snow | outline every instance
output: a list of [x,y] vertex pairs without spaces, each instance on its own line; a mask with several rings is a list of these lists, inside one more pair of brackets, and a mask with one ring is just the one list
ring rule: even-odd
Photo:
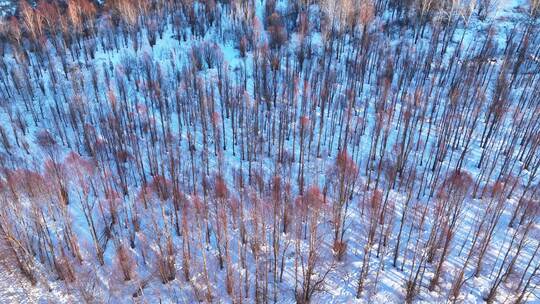
[[[347,235],[349,250],[343,261],[339,262],[335,271],[331,272],[325,292],[317,295],[314,303],[402,303],[405,290],[404,284],[410,265],[405,265],[405,271],[392,267],[390,251],[384,259],[370,258],[370,268],[373,273],[383,264],[385,268],[376,287],[370,274],[364,298],[360,300],[355,299],[357,277],[362,266],[363,248],[365,240],[364,220],[357,204],[352,204],[347,218],[348,226]],[[84,268],[97,276],[97,289],[110,291],[108,302],[119,303],[132,303],[131,295],[140,287],[140,282],[147,281],[141,295],[142,301],[168,303],[191,303],[194,298],[192,286],[183,281],[179,254],[176,263],[178,272],[176,280],[163,286],[153,275],[154,270],[144,265],[139,250],[130,250],[137,261],[138,278],[119,287],[110,273],[114,271],[115,249],[111,241],[105,249],[105,266],[96,270],[92,269],[95,258],[92,246],[92,240],[81,205],[75,202],[70,204],[69,211],[75,233],[81,241],[85,257]],[[124,57],[129,56],[138,60],[147,56],[153,64],[159,64],[163,69],[167,83],[175,83],[172,64],[183,67],[191,55],[192,47],[207,42],[216,43],[232,79],[247,71],[248,93],[253,98],[254,85],[253,52],[242,59],[233,39],[218,40],[218,29],[212,27],[203,38],[189,37],[187,42],[177,39],[172,28],[168,26],[153,48],[146,44],[135,53],[130,46],[119,52],[102,50],[100,46],[92,62],[102,74],[110,65],[116,72]],[[78,300],[79,293],[63,294],[66,284],[54,280],[52,275],[48,277],[52,292],[46,291],[42,283],[35,287],[30,286],[12,271],[3,270],[4,278],[0,280],[0,301],[28,303],[69,302]],[[507,248],[512,230],[507,228],[512,208],[517,202],[518,197],[512,197],[507,202],[508,206],[501,219],[486,258],[485,275],[468,280],[459,300],[465,303],[481,303],[493,279],[492,270],[502,262],[498,253],[500,248]],[[429,292],[424,285],[417,299],[417,303],[442,303],[447,301],[447,292],[450,288],[450,279],[465,259],[464,255],[459,256],[456,248],[466,241],[474,218],[479,212],[482,200],[473,198],[467,204],[466,210],[459,223],[460,228],[452,243],[454,247],[445,263],[442,282],[436,291]],[[499,45],[499,54],[494,54],[492,64],[496,69],[502,65],[501,54],[506,42],[506,35],[514,26],[521,14],[517,8],[524,7],[524,0],[499,0],[496,11],[489,17],[501,21],[496,23],[496,41]],[[460,28],[454,35],[451,45],[442,60],[445,67],[449,65],[450,58],[463,34],[462,59],[471,60],[466,50],[470,45],[481,46],[486,36],[485,24],[490,20],[481,21],[473,17],[467,28]],[[323,185],[328,178],[326,169],[334,162],[336,146],[323,146],[322,158],[318,159],[311,155],[304,171],[310,172],[307,183]],[[30,130],[25,139],[29,146],[30,157],[19,151],[21,158],[33,158],[34,162],[27,165],[39,167],[41,160],[47,157],[35,144],[34,134],[45,127],[55,133],[53,124],[49,121],[37,127],[30,124],[32,120],[29,114],[25,114]],[[286,262],[284,281],[279,284],[279,303],[294,303],[293,245],[291,245]],[[373,135],[375,110],[371,105],[368,109],[367,133],[360,138],[358,166],[363,173],[368,164],[369,143]],[[226,168],[224,175],[229,185],[233,183],[232,170],[247,166],[247,162],[241,160],[238,149],[234,155],[231,146],[233,139],[230,131],[226,131],[226,140],[230,148],[222,152]],[[483,152],[480,146],[481,133],[475,132],[472,146],[465,161],[465,170],[476,177],[482,172],[476,165]],[[224,271],[210,271],[216,297],[230,303],[224,287]],[[210,269],[217,269],[215,245],[217,241],[214,236],[211,247],[195,249],[193,253],[200,257],[205,250]],[[397,187],[389,194],[396,205],[396,218],[400,217],[406,197]],[[319,32],[309,38],[313,44],[315,56],[322,56],[324,42]],[[264,158],[252,165],[261,168],[267,174],[274,172],[275,165],[272,159]],[[216,67],[197,73],[210,84],[214,84],[218,79]],[[534,249],[535,243],[530,242],[518,261],[518,268],[525,265]],[[331,241],[325,238],[319,245],[328,263],[333,259],[330,255]],[[137,233],[136,240],[138,247],[143,246],[142,238],[152,237],[150,221],[143,224],[150,233]],[[203,140],[199,126],[193,126],[197,152],[203,148]],[[372,75],[365,87],[364,94],[377,91],[376,75]],[[424,37],[415,47],[415,51],[422,55],[430,44]],[[447,157],[440,167],[447,168],[456,162],[462,150],[456,150],[451,162]],[[144,95],[130,87],[128,95],[140,101],[137,105],[143,105]],[[191,279],[194,285],[204,288],[204,279],[201,273],[195,273]],[[509,133],[511,120],[507,119],[498,139],[504,139]],[[264,21],[264,8],[262,2],[257,1],[256,17]],[[402,41],[393,33],[388,47],[394,50]],[[3,107],[0,111],[0,120],[7,126],[10,120],[7,112]],[[155,118],[159,127],[159,109],[147,109],[149,118]],[[182,148],[186,148],[187,130],[177,135]],[[409,236],[429,234],[428,226],[433,224],[430,218],[424,231],[413,231]],[[510,288],[505,287],[498,298],[501,302],[510,296]],[[219,169],[218,160],[212,156],[210,160],[211,172]],[[178,130],[180,122],[171,112],[172,130]],[[345,83],[336,83],[337,91],[344,98]],[[106,96],[105,82],[100,79],[100,98]],[[436,124],[431,131],[437,137],[444,126]],[[239,239],[239,228],[231,228],[232,240]],[[70,150],[65,144],[58,156],[61,160]],[[240,271],[238,256],[233,254],[234,270]],[[232,253],[241,251],[235,241],[231,241]],[[174,243],[180,253],[181,238],[174,236]],[[297,47],[298,37],[292,36],[290,49]],[[112,82],[123,75],[110,70]],[[44,97],[52,105],[51,92],[48,87]],[[396,143],[397,132],[391,132],[389,143]],[[232,25],[225,19],[222,31],[227,32]],[[16,287],[7,284],[10,277],[19,282]],[[278,10],[287,8],[285,1],[280,1],[277,6]],[[93,94],[88,86],[85,96],[91,101]],[[61,231],[65,228],[51,223],[51,229]],[[426,194],[418,203],[428,203],[430,199]],[[292,141],[285,142],[289,151],[294,150]],[[83,69],[81,76],[88,80],[91,76]],[[403,255],[411,254],[412,248],[408,247],[403,250]],[[51,81],[48,73],[44,73],[43,79],[47,83]],[[429,132],[427,127],[417,136],[426,136]],[[296,173],[299,164],[294,164],[289,170]],[[141,137],[141,144],[149,143],[149,138]],[[9,64],[16,65],[14,59],[5,57]],[[360,197],[363,190],[358,186],[355,193]],[[98,105],[89,104],[92,111],[97,111]],[[263,33],[260,44],[269,38]],[[128,185],[133,192],[137,191],[136,185]],[[59,64],[56,71],[59,75],[63,73]],[[356,110],[360,113],[363,107],[361,102]],[[321,223],[322,229],[329,229],[329,225]],[[338,70],[338,77],[343,77],[344,71]],[[230,119],[225,119],[225,126],[231,125]],[[213,153],[213,145],[209,143],[209,151]],[[193,269],[202,269],[200,262]],[[425,145],[431,148],[435,143],[430,142]],[[529,299],[532,304],[535,300],[533,294]],[[528,172],[524,172],[522,178],[526,180]],[[493,88],[488,88],[488,94],[492,95]],[[368,177],[362,176],[361,181],[366,182]],[[167,210],[168,216],[172,219],[171,210]],[[493,181],[495,173],[486,182]],[[248,264],[255,263],[250,256]],[[494,146],[505,144],[502,140]],[[148,251],[158,251],[155,246]],[[395,112],[402,110],[399,104]],[[429,269],[426,276],[432,275]],[[519,96],[516,89],[514,97]],[[537,222],[535,228],[540,229]]]

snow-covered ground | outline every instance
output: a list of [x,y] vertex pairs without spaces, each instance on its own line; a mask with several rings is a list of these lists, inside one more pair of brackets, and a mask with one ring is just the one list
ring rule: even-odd
[[[71,152],[77,152],[86,160],[91,158],[91,148],[84,145],[83,129],[92,128],[96,135],[95,149],[99,144],[104,146],[101,162],[109,164],[111,169],[99,169],[82,173],[82,182],[71,170],[65,177],[71,203],[64,209],[60,207],[42,207],[46,215],[43,219],[49,221],[53,242],[63,243],[65,230],[71,230],[78,241],[83,258],[80,262],[74,257],[70,258],[77,267],[79,278],[74,284],[59,280],[46,262],[38,266],[41,278],[36,286],[32,286],[8,264],[0,268],[5,275],[0,280],[0,302],[34,303],[81,302],[82,290],[95,289],[95,301],[111,303],[147,302],[152,303],[191,303],[205,287],[204,268],[210,269],[210,279],[215,302],[239,302],[238,298],[228,295],[226,289],[225,270],[219,270],[218,253],[220,242],[213,233],[208,242],[203,242],[203,228],[197,227],[194,218],[203,219],[202,215],[192,215],[192,221],[189,225],[191,247],[188,251],[193,255],[193,267],[190,280],[186,281],[181,274],[184,270],[182,253],[185,240],[180,236],[172,233],[175,209],[169,197],[164,203],[154,197],[150,209],[143,208],[140,197],[144,191],[140,177],[136,176],[138,161],[132,161],[138,156],[150,181],[155,169],[166,176],[174,174],[160,167],[167,166],[170,154],[178,162],[181,187],[186,196],[186,201],[195,200],[197,191],[201,197],[203,179],[191,180],[191,161],[195,162],[196,173],[211,181],[219,170],[231,192],[226,204],[233,206],[234,199],[248,199],[241,207],[245,209],[248,227],[256,231],[255,227],[264,227],[261,234],[269,239],[263,241],[260,258],[271,253],[271,235],[270,222],[263,224],[257,223],[253,213],[259,212],[264,214],[263,218],[270,221],[271,213],[270,194],[256,194],[254,189],[239,190],[235,176],[239,169],[244,177],[248,178],[247,170],[253,166],[256,173],[263,175],[264,193],[269,192],[271,176],[277,174],[288,178],[292,187],[292,194],[295,198],[299,191],[295,180],[300,169],[298,134],[294,141],[288,137],[284,144],[288,154],[297,159],[290,166],[284,165],[277,167],[275,162],[277,145],[269,142],[271,129],[265,127],[271,119],[279,120],[283,117],[271,116],[264,111],[265,106],[261,101],[259,107],[245,107],[243,112],[235,117],[247,121],[239,124],[240,132],[246,133],[256,125],[264,129],[247,143],[237,143],[234,151],[232,146],[236,136],[233,132],[235,121],[227,115],[223,115],[225,98],[221,92],[222,86],[230,84],[234,87],[231,91],[239,101],[251,105],[256,94],[260,93],[255,77],[262,77],[254,69],[257,54],[250,49],[244,59],[241,55],[238,46],[238,37],[234,35],[235,26],[226,6],[218,3],[223,12],[219,25],[208,26],[203,35],[197,36],[186,27],[179,37],[168,16],[164,18],[165,29],[162,36],[158,35],[155,46],[149,46],[147,39],[149,34],[145,29],[138,34],[142,45],[135,51],[130,37],[125,43],[119,32],[111,38],[102,33],[106,49],[97,38],[95,42],[96,52],[94,58],[85,58],[85,54],[75,52],[73,47],[69,52],[67,68],[62,66],[59,55],[50,41],[46,42],[46,47],[56,60],[49,65],[39,66],[37,56],[30,55],[30,64],[18,62],[13,53],[7,52],[3,58],[8,67],[2,75],[11,85],[15,78],[24,83],[24,75],[30,75],[32,80],[41,80],[44,85],[41,89],[39,83],[31,83],[32,92],[12,90],[10,94],[2,88],[4,102],[0,111],[0,119],[13,146],[13,150],[0,151],[5,161],[3,166],[10,170],[23,169],[34,170],[38,172],[47,171],[43,163],[53,157],[58,162],[66,162]],[[403,212],[407,194],[400,182],[407,180],[408,176],[401,176],[398,187],[391,187],[386,176],[381,178],[380,188],[389,188],[389,199],[395,206],[391,236],[380,257],[374,253],[370,260],[370,271],[367,279],[366,290],[360,300],[355,298],[359,274],[364,266],[363,262],[366,239],[366,217],[360,204],[371,196],[373,188],[366,192],[364,185],[370,181],[372,186],[376,173],[367,174],[369,165],[376,166],[379,162],[369,160],[370,147],[377,130],[375,100],[365,100],[369,97],[381,97],[383,66],[378,70],[372,67],[398,57],[398,49],[404,49],[412,55],[410,60],[418,60],[430,47],[429,37],[432,30],[430,26],[416,44],[412,43],[414,32],[405,26],[389,25],[386,34],[378,29],[387,21],[379,15],[370,30],[379,44],[372,46],[381,52],[381,56],[388,56],[388,60],[370,58],[366,64],[374,71],[365,77],[366,81],[353,105],[355,121],[362,121],[366,133],[356,130],[351,133],[350,153],[359,169],[360,175],[354,190],[354,197],[347,212],[347,226],[346,239],[348,243],[347,253],[342,261],[335,262],[332,252],[330,212],[321,217],[318,227],[321,238],[317,244],[321,262],[316,270],[318,274],[331,267],[324,289],[311,300],[315,303],[403,303],[406,290],[406,283],[415,266],[415,246],[423,246],[429,236],[429,228],[435,225],[431,207],[425,226],[418,228],[414,219],[409,218],[404,227],[404,234],[411,241],[401,245],[402,267],[392,267],[392,256],[400,217]],[[417,147],[424,147],[425,154],[420,148],[411,153],[407,167],[414,167],[418,172],[432,165],[432,159],[436,144],[445,129],[443,120],[444,110],[437,110],[438,99],[449,99],[450,85],[460,86],[447,79],[469,68],[463,62],[473,62],[488,37],[489,25],[493,25],[495,51],[490,56],[488,63],[477,70],[500,71],[504,65],[503,58],[507,38],[510,32],[525,20],[526,2],[521,0],[506,1],[500,0],[495,10],[484,20],[479,20],[474,14],[466,25],[461,22],[449,42],[446,52],[436,51],[442,55],[434,60],[430,66],[414,68],[409,80],[421,93],[426,94],[426,103],[434,114],[422,122],[426,124],[425,128],[419,130],[412,140]],[[322,188],[333,178],[328,171],[336,162],[338,138],[328,134],[341,134],[345,124],[339,110],[347,107],[348,68],[351,64],[347,57],[357,44],[347,40],[339,50],[333,49],[332,57],[336,52],[341,56],[332,62],[332,77],[332,89],[336,94],[332,107],[321,114],[321,106],[316,106],[310,118],[314,125],[314,139],[319,135],[318,123],[324,114],[327,119],[321,133],[324,132],[320,158],[316,157],[316,141],[307,149],[305,165],[306,185],[316,185]],[[518,201],[532,168],[524,169],[520,160],[509,172],[518,175],[517,189],[508,199],[487,252],[482,273],[477,277],[472,276],[473,262],[465,273],[466,280],[458,301],[464,303],[484,303],[483,299],[496,278],[497,269],[507,264],[506,248],[516,245],[511,239],[515,230],[508,227],[513,210]],[[444,264],[440,282],[433,292],[428,290],[429,280],[433,274],[435,266],[425,263],[422,275],[426,278],[419,284],[420,291],[414,301],[420,303],[446,303],[453,278],[463,264],[471,245],[471,232],[485,208],[488,194],[482,199],[478,197],[467,199],[465,208],[459,219],[457,232],[453,238],[448,256]],[[316,100],[315,96],[308,97],[309,91],[318,88],[319,82],[308,89],[305,85],[315,81],[307,78],[303,84],[302,76],[313,77],[315,68],[320,68],[316,62],[323,60],[326,43],[318,30],[314,29],[308,38],[313,48],[312,58],[306,60],[314,70],[298,70],[297,66],[287,66],[286,57],[291,61],[301,37],[296,33],[291,33],[289,41],[280,54],[280,70],[297,69],[293,72],[280,74],[277,87],[279,92],[278,108],[291,119],[286,123],[288,132],[299,132],[300,106],[289,107],[288,99],[292,93],[298,102],[304,99]],[[479,178],[483,178],[480,188],[486,191],[502,170],[503,157],[494,152],[498,149],[508,148],[507,138],[512,137],[512,127],[519,120],[507,115],[493,136],[493,151],[486,152],[480,147],[483,136],[482,131],[489,121],[482,114],[480,125],[474,130],[470,149],[464,160],[464,171],[473,177],[474,182]],[[396,100],[395,115],[390,118],[388,144],[381,149],[387,151],[384,159],[379,151],[374,154],[381,158],[380,164],[385,167],[396,160],[398,152],[393,147],[398,144],[403,126],[398,125],[398,114],[403,110],[413,111],[404,100],[409,97],[402,96],[397,84],[405,80],[405,60],[403,54],[394,64],[398,69],[390,86],[390,96]],[[114,222],[110,219],[112,213],[96,203],[90,212],[95,216],[98,228],[98,238],[105,241],[104,266],[98,266],[91,233],[83,205],[83,193],[78,186],[90,181],[96,183],[88,186],[91,200],[109,202],[105,195],[107,186],[115,189],[119,220],[109,228],[105,223]],[[296,250],[294,233],[280,234],[284,243],[290,239],[289,247],[283,253],[284,269],[283,280],[276,285],[278,297],[277,301],[281,303],[294,303],[295,273],[295,250],[304,253],[309,245],[307,240],[301,239]],[[515,297],[515,278],[532,273],[532,267],[524,271],[539,241],[539,224],[536,218],[526,243],[516,262],[516,270],[500,289],[496,302],[511,303]],[[240,240],[241,226],[233,219],[233,207],[231,207],[229,223],[231,262],[238,284],[242,285],[242,279],[252,281],[255,274],[255,257],[249,252],[247,259],[249,278],[245,276],[240,259],[243,250],[251,251]],[[123,283],[119,275],[117,259],[117,239],[106,237],[110,230],[119,235],[118,240],[127,242],[131,235],[133,220],[138,213],[141,227],[134,235],[133,240],[135,247],[128,249],[134,260],[135,278]],[[175,258],[177,273],[175,280],[164,284],[158,279],[156,266],[145,259],[155,259],[162,243],[159,237],[171,236],[177,253]],[[117,103],[125,104],[130,114],[119,114],[125,119],[135,119],[131,121],[115,122],[125,125],[154,125],[154,130],[145,134],[117,135],[111,134],[113,129],[106,120],[115,111],[125,111],[121,106],[117,108],[108,91],[113,92]],[[198,79],[191,79],[186,70],[178,67],[191,67],[189,63],[199,52],[203,52],[202,46],[208,46],[218,58],[222,56],[223,64],[217,63],[213,66],[203,67],[195,73]],[[415,181],[415,212],[419,213],[423,206],[432,206],[436,200],[425,186],[421,192],[420,187],[436,178],[434,173],[424,170],[429,174]],[[538,80],[531,80],[534,85],[526,84],[528,78],[522,77],[510,91],[509,96],[512,100],[508,111],[514,114],[519,98],[531,94],[538,88]],[[451,172],[463,150],[463,144],[455,149],[450,148],[440,165],[440,185]],[[260,44],[269,39],[262,23],[265,19],[263,3],[256,1],[255,22],[247,26],[248,30],[260,31]],[[115,164],[107,147],[113,147],[116,143],[112,140],[118,140],[130,155],[131,164]],[[44,130],[50,131],[58,144],[57,150],[50,154],[36,143],[37,135]],[[249,162],[244,155],[245,146],[259,145],[257,136],[264,138],[262,151],[256,160]],[[209,114],[206,119],[216,116],[223,125],[216,130],[201,124],[196,117],[199,113]],[[497,72],[491,72],[491,78],[486,80],[486,101],[494,96]],[[161,90],[148,89],[152,84],[143,79],[145,65],[149,66],[151,77],[165,87]],[[33,213],[32,197],[21,199],[22,211],[16,216],[28,216]],[[163,141],[154,142],[152,138],[166,132],[165,128],[172,130],[170,151]],[[201,108],[210,104],[198,104],[198,100],[210,100],[206,87],[212,89],[216,99],[213,111]],[[127,193],[123,195],[119,180],[121,171],[128,172]],[[217,138],[223,138],[228,148],[214,155],[214,144]],[[215,231],[219,212],[210,211],[210,217],[206,219],[210,225]],[[495,163],[495,171],[487,174],[488,169],[477,165],[485,156],[485,163]],[[96,94],[93,89],[91,72],[95,70],[99,76]],[[154,95],[158,90],[166,95],[167,105],[155,103],[161,97]],[[67,213],[72,225],[57,221],[55,217],[65,216],[63,212]],[[252,285],[248,290],[249,296],[244,302],[254,302],[254,293]],[[525,112],[526,123],[535,121],[532,112]],[[538,302],[538,295],[533,293],[526,298],[531,303]],[[536,97],[529,97],[533,104],[527,110],[538,109]],[[287,92],[293,82],[298,83],[297,92]],[[25,132],[14,130],[11,125],[24,125]],[[278,10],[287,8],[286,1],[280,1],[277,5]],[[196,152],[195,161],[189,157],[192,144]],[[70,120],[75,120],[80,129],[68,127]],[[5,203],[12,207],[17,205],[6,195]],[[428,81],[422,81],[423,70],[428,68]],[[310,13],[316,15],[320,10],[313,4]],[[105,39],[115,39],[119,49],[113,49],[111,41]],[[459,63],[451,55],[460,50]],[[58,101],[63,112],[59,114],[54,106]],[[189,114],[177,116],[176,111],[181,109]],[[59,78],[56,86],[51,85],[53,76]],[[538,130],[535,124],[529,133],[534,135]],[[103,183],[111,175],[111,186]],[[35,253],[36,261],[40,258],[47,260],[39,253]],[[518,155],[520,148],[507,153]],[[122,84],[126,86],[125,94],[120,92]],[[373,247],[374,252],[382,248],[380,244]],[[537,73],[538,69],[531,63],[530,68]],[[466,126],[462,126],[462,134],[469,130]],[[539,279],[535,278],[532,284],[538,286]],[[211,184],[209,192],[213,193],[215,185]],[[430,80],[439,84],[429,87]],[[366,111],[365,121],[359,118]],[[136,149],[141,149],[140,156],[136,155]],[[23,123],[12,123],[19,118]],[[229,82],[224,79],[223,72],[227,75]],[[53,179],[50,171],[46,178]],[[536,151],[533,156],[537,158],[540,154]],[[25,103],[34,104],[29,109]],[[531,44],[536,44],[540,40],[533,40]],[[193,87],[202,90],[195,93]],[[2,176],[2,180],[8,180],[7,176]],[[198,85],[189,87],[192,82]],[[191,191],[192,186],[199,190]],[[193,207],[190,212],[197,213]],[[91,43],[89,39],[82,43]],[[215,136],[216,132],[224,136]],[[419,249],[428,251],[428,247]],[[487,110],[482,106],[482,113]],[[149,168],[157,163],[156,168]],[[270,295],[274,292],[272,285]],[[464,44],[459,45],[461,38]],[[448,73],[437,73],[442,70]],[[161,115],[167,116],[164,121]],[[450,146],[449,142],[442,142]],[[530,198],[537,201],[536,197]]]

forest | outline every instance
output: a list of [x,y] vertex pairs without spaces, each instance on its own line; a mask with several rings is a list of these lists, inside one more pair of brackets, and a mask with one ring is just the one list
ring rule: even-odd
[[13,15],[0,18],[0,303],[539,303],[540,298],[540,0],[104,0],[42,0],[31,2],[20,0]]

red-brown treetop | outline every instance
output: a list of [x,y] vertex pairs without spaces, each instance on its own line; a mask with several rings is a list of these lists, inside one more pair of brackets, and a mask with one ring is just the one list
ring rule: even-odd
[[226,199],[228,195],[228,189],[224,179],[221,175],[216,175],[215,178],[214,186],[215,188],[215,194],[216,198],[221,199]]

